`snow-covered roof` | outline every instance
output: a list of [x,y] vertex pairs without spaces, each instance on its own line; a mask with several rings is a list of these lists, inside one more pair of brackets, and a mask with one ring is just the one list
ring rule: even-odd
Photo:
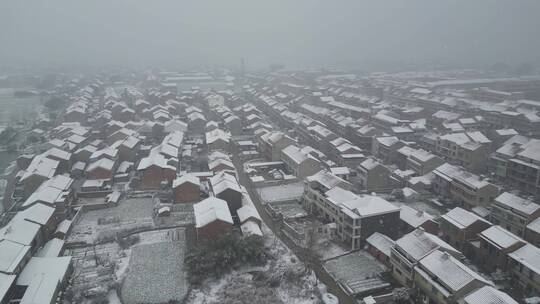
[[533,271],[538,275],[540,275],[540,248],[537,247],[531,244],[527,244],[520,248],[509,254],[510,258],[511,258],[527,267],[529,269]]
[[70,255],[65,257],[35,257],[31,258],[17,279],[16,283],[17,285],[28,286],[20,303],[22,304],[43,303],[53,302],[58,286],[66,277],[71,264],[71,259]]
[[504,206],[508,208],[516,210],[526,215],[530,215],[536,212],[540,209],[540,205],[535,203],[530,200],[523,198],[508,192],[504,192],[496,198],[495,197],[495,202]]
[[342,212],[346,213],[349,217],[356,218],[368,217],[383,214],[394,212],[399,212],[400,209],[384,199],[378,196],[366,195],[361,196],[347,190],[345,190],[338,186],[337,186],[325,192],[328,200],[337,206],[341,208]]
[[350,174],[350,169],[347,167],[332,167],[334,168],[330,168],[330,172],[335,175],[346,175]]
[[50,178],[54,176],[59,165],[59,161],[48,158],[43,154],[42,154],[35,157],[25,171],[21,178],[21,182],[34,175],[42,176],[46,178]]
[[4,239],[0,239],[0,272],[9,273],[13,273],[18,266],[22,261],[31,249],[30,245],[24,245],[10,240]]
[[395,246],[395,241],[392,240],[392,239],[385,235],[378,232],[376,232],[366,239],[366,242],[385,254],[385,255],[389,257],[391,252],[391,248]]
[[[480,275],[462,263],[446,252],[435,250],[429,254],[424,258],[420,260],[421,267],[416,267],[427,270],[430,276],[436,277],[435,281],[442,286],[452,294],[461,290],[474,281],[479,281],[489,285],[491,283],[482,278]],[[421,271],[420,275],[425,275]],[[443,294],[446,292],[443,289]]]
[[215,129],[213,130],[205,133],[206,144],[211,144],[216,141],[221,139],[222,140],[226,142],[230,142],[231,135],[223,130],[219,129]]
[[210,223],[216,220],[220,220],[231,224],[232,226],[233,222],[232,217],[226,201],[215,197],[209,197],[193,206],[195,218],[196,228],[200,228],[205,226]]
[[237,214],[241,223],[243,223],[249,219],[249,218],[253,218],[259,221],[262,221],[260,216],[258,212],[255,207],[248,205],[244,205],[246,206],[243,206],[237,210]]
[[478,221],[481,221],[487,223],[484,219],[473,213],[463,209],[459,207],[458,206],[442,216],[442,218],[459,229],[464,229],[468,227]]
[[16,278],[16,275],[11,275],[0,273],[0,299],[5,299],[7,294],[10,289]]
[[248,221],[240,225],[242,233],[244,236],[255,235],[261,236],[263,235],[261,230],[258,224],[252,221]]
[[463,300],[464,304],[480,304],[478,303],[485,304],[517,304],[519,303],[507,294],[503,292],[498,290],[491,286],[485,286],[474,291],[468,295]]
[[57,238],[54,238],[45,243],[45,244],[37,253],[35,256],[40,257],[59,257],[64,247],[65,241]]
[[306,177],[307,181],[310,182],[317,182],[323,186],[328,190],[338,185],[349,185],[350,187],[350,183],[335,175],[330,172],[325,170],[322,170],[311,176]]
[[401,208],[400,215],[400,219],[405,222],[409,225],[414,228],[417,228],[423,224],[428,221],[432,221],[434,218],[434,216],[426,212],[420,210],[416,210],[410,207],[403,205]]
[[480,233],[480,237],[499,248],[504,249],[508,248],[518,243],[525,243],[525,241],[500,226],[496,225],[489,228],[485,230]]
[[102,158],[90,164],[86,169],[87,172],[90,172],[94,170],[99,168],[107,170],[112,170],[116,162],[107,158]]
[[426,232],[420,229],[416,229],[396,241],[396,247],[397,247],[415,261],[418,261],[428,254],[435,250],[440,248],[446,251],[459,254],[459,251],[448,244],[438,237],[432,234]]
[[175,188],[185,183],[191,183],[198,186],[200,185],[200,181],[198,177],[192,174],[190,174],[188,173],[176,178],[173,182],[172,188]]

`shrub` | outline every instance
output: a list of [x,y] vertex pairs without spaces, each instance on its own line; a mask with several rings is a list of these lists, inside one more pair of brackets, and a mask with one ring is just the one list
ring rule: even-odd
[[190,280],[194,284],[198,284],[210,276],[218,277],[240,264],[245,265],[261,265],[265,263],[268,257],[265,249],[263,240],[257,236],[251,236],[243,238],[238,238],[231,235],[227,235],[214,240],[205,242],[196,247],[193,252],[186,257],[185,262],[188,271]]

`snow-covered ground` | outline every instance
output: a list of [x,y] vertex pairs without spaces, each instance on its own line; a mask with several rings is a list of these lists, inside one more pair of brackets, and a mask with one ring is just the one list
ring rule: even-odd
[[152,217],[152,213],[153,207],[151,199],[147,198],[129,198],[131,199],[122,200],[118,206],[110,208],[89,211],[82,214],[80,219],[74,226],[66,241],[71,242],[81,242],[92,243],[100,239],[113,236],[119,231],[143,227],[152,227],[154,224]]
[[182,232],[182,238],[174,241],[165,241],[148,244],[148,243],[139,244],[132,247],[132,252],[125,280],[122,286],[122,299],[124,303],[166,303],[171,300],[182,301],[188,290],[188,284],[183,262],[186,248],[185,236]]
[[[273,257],[263,268],[245,268],[235,270],[218,279],[210,279],[203,283],[202,287],[193,289],[188,296],[186,303],[191,304],[234,303],[251,303],[264,304],[268,303],[285,304],[307,304],[317,303],[319,296],[319,292],[315,285],[316,280],[314,274],[306,269],[290,249],[285,246],[272,232],[269,228],[263,225],[263,232],[265,239],[265,243]],[[257,278],[256,273],[262,274],[265,279]]]
[[266,203],[284,201],[288,201],[300,199],[304,190],[304,185],[301,181],[296,183],[294,183],[283,185],[264,187],[257,188],[257,191],[261,199],[262,203]]

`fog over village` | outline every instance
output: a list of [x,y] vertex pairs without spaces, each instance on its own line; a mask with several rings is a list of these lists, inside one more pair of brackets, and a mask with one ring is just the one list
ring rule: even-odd
[[27,1],[4,0],[0,2],[0,304],[417,304],[540,304],[540,2],[491,0],[455,1],[402,0],[382,1],[353,0],[333,1],[163,0]]

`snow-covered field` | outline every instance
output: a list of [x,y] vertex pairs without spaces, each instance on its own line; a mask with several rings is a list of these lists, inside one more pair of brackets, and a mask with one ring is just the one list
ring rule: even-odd
[[80,220],[74,226],[66,241],[71,242],[81,242],[92,243],[103,237],[114,236],[118,231],[125,230],[141,227],[151,227],[154,225],[152,217],[152,213],[153,207],[151,199],[147,198],[129,198],[131,199],[122,200],[118,206],[110,208],[89,211],[82,214]]
[[132,247],[132,252],[125,280],[122,286],[122,303],[166,303],[172,300],[182,301],[187,293],[188,285],[183,263],[185,254],[185,234],[182,238],[172,242],[168,241],[146,244],[148,243],[139,244]]
[[188,296],[186,304],[205,304],[220,303],[231,304],[235,303],[280,304],[307,304],[318,303],[320,293],[315,285],[315,276],[310,271],[306,271],[305,267],[291,251],[274,235],[270,229],[263,225],[263,230],[266,245],[275,259],[271,259],[263,268],[247,268],[235,270],[218,279],[210,279],[203,283],[202,287],[193,289]]
[[263,203],[267,203],[283,201],[297,200],[301,197],[304,190],[304,185],[302,182],[294,183],[283,185],[264,187],[257,188],[257,191]]

